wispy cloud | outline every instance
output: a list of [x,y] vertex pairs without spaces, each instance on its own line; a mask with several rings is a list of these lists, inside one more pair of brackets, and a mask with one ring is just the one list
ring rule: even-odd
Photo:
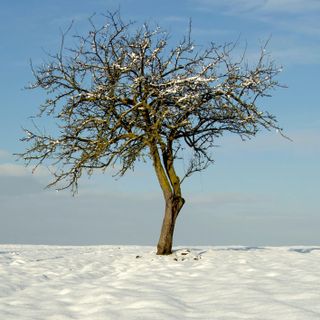
[[75,23],[80,23],[88,20],[92,14],[92,12],[89,13],[86,13],[73,15],[67,16],[60,16],[53,19],[50,22],[51,25],[59,26],[60,27],[65,26],[69,27],[73,21]]
[[264,152],[269,154],[273,153],[282,154],[289,154],[296,157],[303,157],[307,159],[310,159],[314,157],[319,157],[320,153],[320,131],[315,129],[302,129],[298,130],[289,130],[284,133],[288,135],[291,141],[283,138],[279,133],[273,132],[262,133],[253,139],[244,142],[240,142],[240,138],[235,136],[226,136],[221,140],[223,147],[217,150],[217,152],[224,153],[237,153],[248,154],[251,152]]
[[278,28],[296,33],[312,35],[319,35],[319,29],[320,25],[318,17],[320,10],[320,1],[316,0],[311,0],[307,1],[301,0],[231,0],[224,2],[213,0],[190,0],[190,3],[196,6],[199,10],[206,11],[220,10],[219,12],[226,15],[230,15],[248,18],[260,21],[268,24],[277,26]]
[[233,13],[231,14],[240,13],[258,12],[263,13],[284,13],[299,14],[303,13],[308,12],[320,11],[320,2],[317,0],[307,0],[309,1],[301,0],[231,0],[224,2],[216,0],[191,0],[191,3],[197,4],[201,9],[218,7],[223,8],[225,13]]
[[8,159],[11,155],[8,151],[0,149],[0,159]]
[[32,176],[39,180],[46,180],[50,174],[48,169],[46,167],[40,166],[38,167],[36,171],[32,172],[32,168],[28,168],[22,165],[8,162],[9,163],[4,163],[0,164],[0,177],[30,177]]
[[45,185],[41,184],[35,177],[31,176],[0,176],[0,201],[3,201],[3,198],[12,197],[20,197],[24,195],[36,194],[44,192]]
[[297,46],[297,44],[290,44],[280,43],[277,45],[273,46],[274,48],[272,51],[272,57],[279,61],[279,65],[286,65],[286,66],[294,64],[305,65],[311,64],[320,65],[320,60],[319,58],[320,54],[320,45],[316,44],[313,45],[311,44]]
[[222,193],[209,193],[192,195],[190,198],[190,203],[193,205],[210,206],[210,208],[219,206],[237,205],[250,204],[254,204],[262,200],[259,197],[251,194],[242,193],[228,192]]
[[41,169],[39,173],[32,175],[31,171],[23,166],[18,164],[9,163],[0,164],[0,197],[13,196],[19,196],[28,194],[32,194],[42,192],[45,186],[45,183],[43,183],[44,177],[44,171]]
[[173,15],[169,15],[164,18],[165,21],[172,22],[177,22],[181,23],[180,22],[188,24],[186,23],[188,23],[188,19],[187,18],[183,16]]
[[231,2],[237,3],[238,2],[242,3],[247,2],[251,4],[259,3],[261,5],[257,9],[264,12],[281,13],[290,13],[299,14],[303,13],[308,12],[320,11],[320,2],[317,0],[307,0],[309,1],[301,0],[262,0],[258,1],[254,0],[249,1],[245,0],[241,0],[239,1],[235,0]]
[[[319,44],[320,30],[320,22],[319,18],[320,10],[320,1],[316,0],[305,1],[303,0],[232,0],[223,2],[215,0],[189,0],[189,3],[195,8],[204,12],[218,12],[229,19],[233,17],[255,23],[258,26],[247,30],[252,38],[273,36],[271,43],[273,56],[283,64],[319,64],[319,58],[320,48]],[[227,24],[231,32],[239,32],[233,24]],[[248,37],[247,33],[244,37]]]
[[18,177],[22,177],[30,175],[30,172],[24,167],[20,165],[10,163],[0,164],[0,176],[7,176]]

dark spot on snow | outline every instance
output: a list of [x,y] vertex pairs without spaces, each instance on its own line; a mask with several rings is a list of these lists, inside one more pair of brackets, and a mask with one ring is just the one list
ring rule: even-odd
[[41,258],[34,260],[37,262],[45,261],[50,260],[62,259],[65,257],[61,256],[54,256],[56,257]]
[[266,250],[266,248],[262,247],[258,247],[252,246],[254,247],[248,246],[249,247],[245,246],[246,247],[234,247],[218,248],[213,250],[224,251],[245,251],[262,250]]
[[0,251],[0,254],[5,254],[16,255],[20,255],[20,253],[15,251]]
[[290,252],[294,252],[306,254],[304,253],[311,253],[313,251],[320,250],[320,247],[317,247],[313,248],[293,248],[289,249]]

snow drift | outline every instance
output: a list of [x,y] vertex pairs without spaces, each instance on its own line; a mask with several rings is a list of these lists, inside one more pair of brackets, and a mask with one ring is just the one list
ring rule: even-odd
[[260,247],[213,247],[177,248],[171,256],[156,256],[154,248],[135,246],[102,246],[74,247],[11,245],[0,245],[0,319],[11,320],[58,320],[77,319],[81,320],[146,319],[209,319],[226,320],[247,319],[316,320],[320,319],[320,247]]

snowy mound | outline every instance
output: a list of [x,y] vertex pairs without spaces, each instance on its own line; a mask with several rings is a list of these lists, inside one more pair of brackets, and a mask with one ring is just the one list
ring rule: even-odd
[[169,256],[156,256],[153,247],[119,246],[68,247],[0,245],[0,320],[58,320],[77,319],[81,320],[146,319],[158,320],[175,319],[215,319],[219,320],[256,319],[320,320],[320,247],[269,248],[223,247],[178,248]]

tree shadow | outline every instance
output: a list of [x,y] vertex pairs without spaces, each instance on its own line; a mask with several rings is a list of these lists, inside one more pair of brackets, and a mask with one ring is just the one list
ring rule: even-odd
[[243,246],[239,247],[234,247],[218,248],[214,250],[223,251],[251,251],[260,250],[264,250],[268,249],[264,247],[252,246]]
[[313,247],[309,248],[293,248],[289,249],[290,252],[294,252],[306,254],[304,253],[310,253],[317,250],[320,250],[320,247]]
[[179,247],[172,250],[172,253],[175,254],[193,253],[196,254],[201,255],[207,252],[208,251],[242,251],[246,252],[249,251],[262,250],[266,250],[268,249],[264,247],[254,246],[233,246],[227,247],[229,246],[222,247],[216,246],[218,247],[212,246],[208,246],[210,247],[204,246],[202,249],[200,245],[199,247]]

